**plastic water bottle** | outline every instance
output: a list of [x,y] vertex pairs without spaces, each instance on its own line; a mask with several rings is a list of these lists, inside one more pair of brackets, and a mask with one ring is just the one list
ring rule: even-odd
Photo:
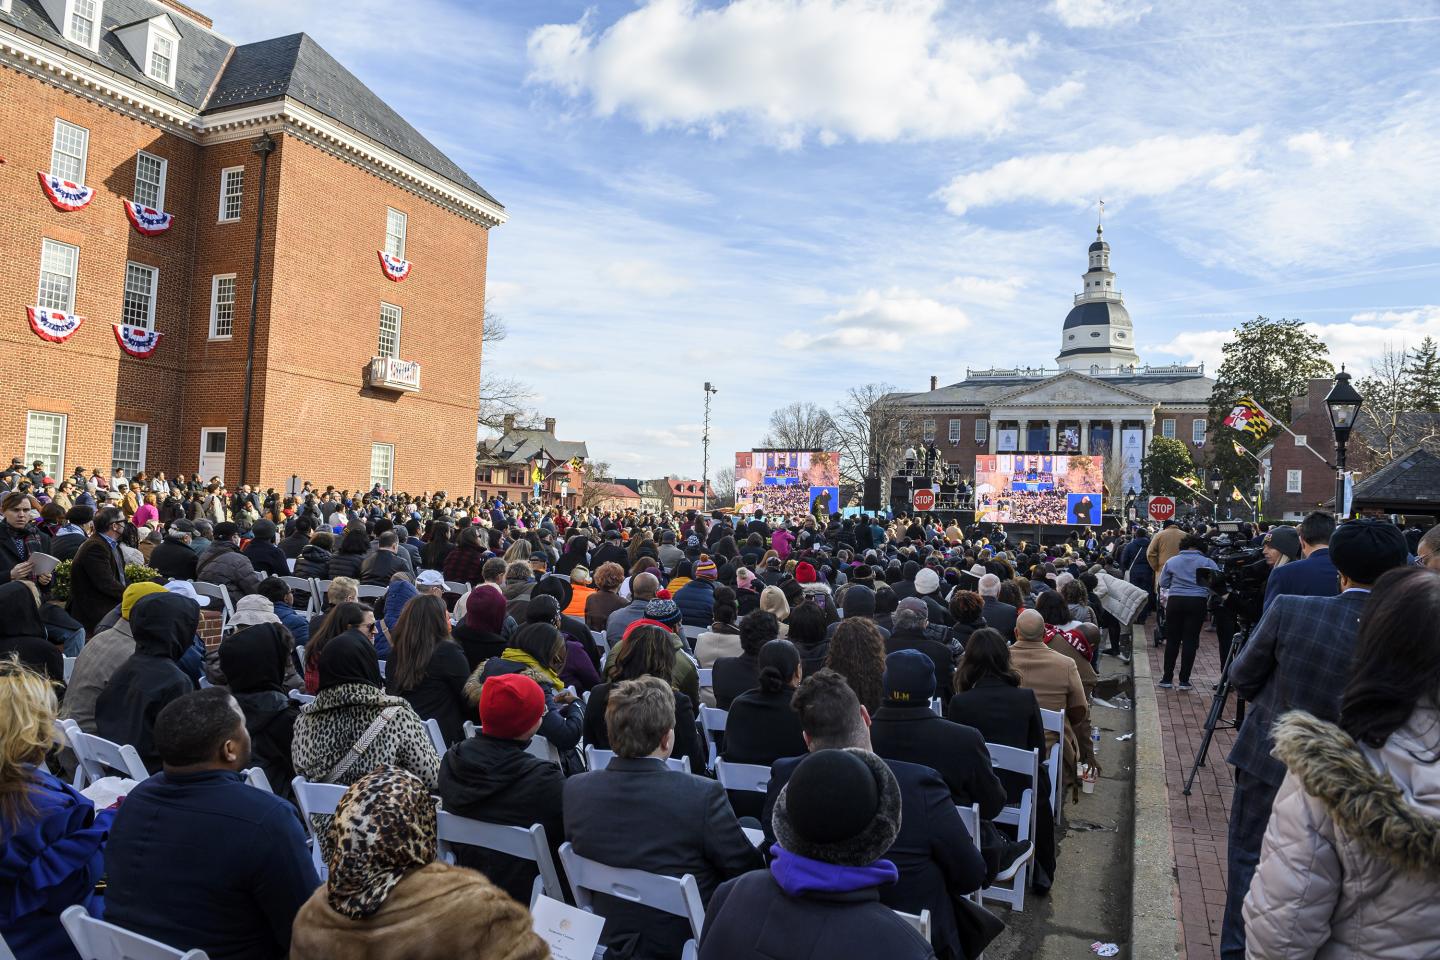
[[1101,734],[1098,727],[1092,727],[1092,752],[1097,753],[1101,740]]

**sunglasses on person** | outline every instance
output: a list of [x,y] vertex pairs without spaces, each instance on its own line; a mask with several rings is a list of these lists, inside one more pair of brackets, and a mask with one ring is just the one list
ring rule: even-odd
[[359,629],[363,632],[373,636],[376,632],[377,626],[377,622],[371,622],[367,624],[360,624]]

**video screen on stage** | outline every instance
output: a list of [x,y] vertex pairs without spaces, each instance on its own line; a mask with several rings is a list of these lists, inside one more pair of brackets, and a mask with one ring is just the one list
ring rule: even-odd
[[976,519],[981,522],[1053,525],[1100,525],[1103,494],[1103,457],[1042,453],[1018,453],[980,456],[976,458]]
[[831,451],[758,449],[735,453],[735,501],[737,510],[747,515],[762,510],[766,515],[778,514],[793,515],[822,512],[827,516],[839,510],[839,454]]

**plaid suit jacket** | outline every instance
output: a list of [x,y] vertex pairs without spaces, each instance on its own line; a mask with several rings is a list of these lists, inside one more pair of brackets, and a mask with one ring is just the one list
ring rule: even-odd
[[1350,677],[1353,652],[1361,613],[1370,592],[1354,590],[1332,597],[1280,595],[1269,606],[1248,641],[1232,663],[1230,676],[1239,694],[1251,703],[1228,762],[1277,788],[1283,780],[1287,768],[1272,755],[1271,728],[1276,719],[1289,710],[1303,710],[1331,723],[1339,718],[1341,694]]

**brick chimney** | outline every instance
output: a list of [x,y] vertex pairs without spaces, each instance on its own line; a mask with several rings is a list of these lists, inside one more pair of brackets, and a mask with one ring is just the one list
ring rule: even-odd
[[512,414],[506,414],[503,418],[503,430],[507,433],[513,430],[515,426],[515,416]]
[[213,19],[175,0],[157,0],[160,4],[182,15],[207,29],[213,28]]
[[555,433],[556,423],[556,419],[552,417],[547,417],[544,421],[544,431],[552,435]]
[[935,391],[938,387],[938,377],[934,375],[930,376],[930,391]]

